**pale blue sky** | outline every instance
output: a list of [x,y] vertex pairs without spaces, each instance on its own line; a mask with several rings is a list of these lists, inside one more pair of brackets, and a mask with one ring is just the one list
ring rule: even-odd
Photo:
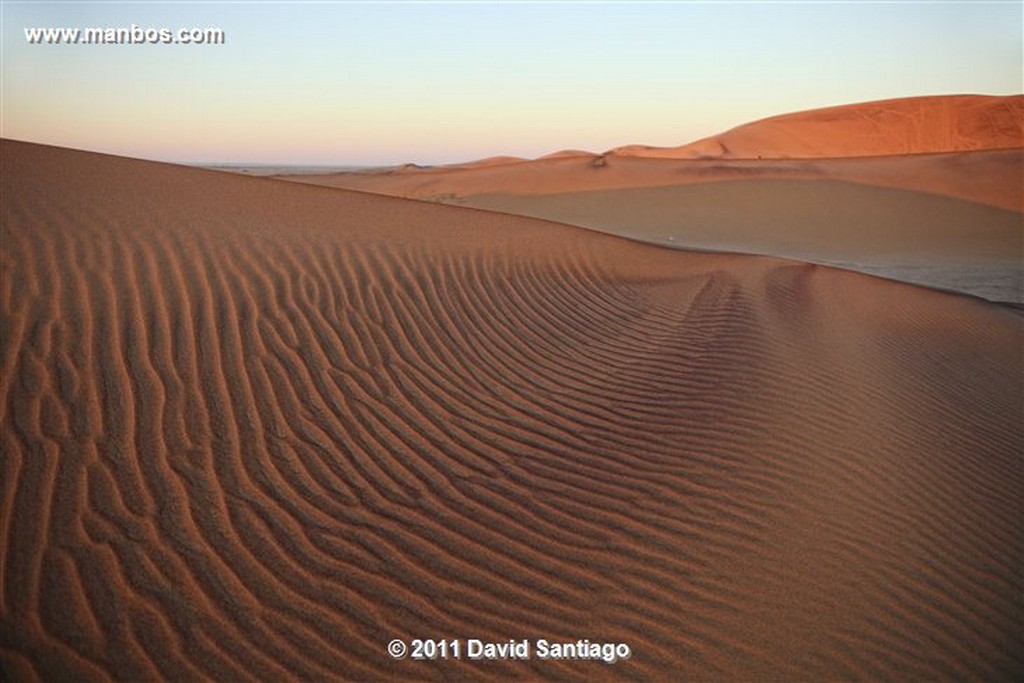
[[[597,3],[245,3],[20,3],[2,2],[2,136],[170,161],[336,164],[440,163],[500,154],[536,156],[567,147],[600,151],[623,144],[678,145],[765,116],[823,106],[902,96],[961,93],[1010,94],[1022,91],[1022,2],[900,3],[761,2]],[[225,30],[227,44],[201,47],[176,45],[28,45],[24,27],[112,27],[134,25],[149,27],[217,26]]]

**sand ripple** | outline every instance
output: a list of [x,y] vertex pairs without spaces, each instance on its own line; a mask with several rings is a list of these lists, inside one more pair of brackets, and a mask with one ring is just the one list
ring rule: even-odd
[[[422,680],[480,679],[787,680],[1013,680],[1024,672],[1022,399],[1022,321],[981,302],[854,274],[767,258],[673,252],[543,221],[4,142],[0,306],[0,661],[7,679]],[[389,639],[419,637],[622,641],[635,655],[620,662],[415,662],[386,656]]]

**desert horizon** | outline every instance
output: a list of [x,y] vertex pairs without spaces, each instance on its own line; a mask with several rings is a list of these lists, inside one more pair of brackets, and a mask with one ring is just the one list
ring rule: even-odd
[[[617,147],[600,154],[576,150],[550,153],[531,160],[500,156],[441,166],[404,165],[380,169],[275,174],[288,180],[473,207],[553,220],[671,247],[777,256],[845,268],[929,287],[964,293],[1015,306],[1024,305],[1024,275],[1020,266],[1024,245],[1024,96],[949,95],[890,99],[778,115],[673,148],[653,148],[635,144]],[[851,141],[868,141],[858,150]]]
[[[579,150],[554,151],[532,159],[498,155],[475,160],[437,165],[404,164],[383,167],[319,166],[236,163],[184,164],[203,168],[473,207],[552,220],[673,248],[775,256],[847,269],[932,288],[973,295],[1020,309],[1024,304],[1024,278],[1019,257],[1024,251],[1024,95],[935,95],[864,102],[773,116],[670,149],[631,144],[596,153]],[[870,147],[852,149],[847,141],[865,138],[849,126],[871,126]],[[791,220],[782,233],[768,234],[761,226],[777,226]],[[918,118],[912,136],[906,133],[906,116]],[[738,152],[733,139],[746,140],[746,152]],[[805,204],[802,214],[792,211],[795,204]]]
[[1024,113],[1019,6],[1004,4],[527,3],[375,3],[3,5],[0,141],[0,679],[7,681],[877,681],[1018,681],[1024,678]]

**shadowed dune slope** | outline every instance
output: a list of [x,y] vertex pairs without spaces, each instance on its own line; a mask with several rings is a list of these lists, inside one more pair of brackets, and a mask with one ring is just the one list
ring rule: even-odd
[[558,221],[623,236],[679,246],[756,253],[828,263],[909,282],[958,291],[998,301],[1024,303],[1024,274],[1021,262],[1024,245],[1024,149],[962,153],[817,160],[744,161],[705,161],[611,157],[596,165],[596,158],[563,158],[467,172],[428,171],[402,175],[341,174],[290,176],[295,181],[428,199]]
[[648,239],[672,235],[695,247],[761,252],[774,250],[789,257],[814,258],[831,255],[898,259],[913,252],[934,261],[955,257],[983,259],[1018,258],[1024,251],[1024,217],[1019,213],[936,195],[829,180],[768,179],[727,181],[695,185],[627,189],[543,195],[483,194],[469,198],[471,206],[533,216],[606,231],[633,229],[627,236]]
[[740,126],[724,133],[675,148],[656,148],[639,145],[626,146],[612,150],[612,154],[680,158],[806,158],[896,155],[1024,147],[1024,95],[1003,96],[951,95],[894,99],[824,108],[776,116]]
[[[0,664],[5,679],[432,680],[1019,680],[1024,671],[1021,373],[1022,321],[982,302],[840,271],[766,258],[678,252],[536,220],[3,141],[0,266]],[[576,640],[629,643],[634,655],[626,661],[396,661],[385,655],[387,641],[397,637]]]
[[967,293],[996,301],[1024,303],[1024,216],[1020,213],[938,195],[821,179],[749,179],[712,183],[538,195],[495,193],[469,197],[464,203],[471,206],[554,220],[643,240],[688,247],[765,254],[839,265],[910,282]]

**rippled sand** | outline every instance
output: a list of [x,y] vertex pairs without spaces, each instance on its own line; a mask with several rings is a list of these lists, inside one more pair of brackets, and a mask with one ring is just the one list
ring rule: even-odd
[[[983,301],[774,258],[681,252],[533,219],[4,141],[2,145],[2,232],[0,236],[0,664],[6,680],[538,680],[1019,680],[1022,674],[1024,489],[1021,365],[1024,321]],[[617,662],[531,660],[419,662],[387,656],[388,641],[427,637],[628,642],[634,656]]]

